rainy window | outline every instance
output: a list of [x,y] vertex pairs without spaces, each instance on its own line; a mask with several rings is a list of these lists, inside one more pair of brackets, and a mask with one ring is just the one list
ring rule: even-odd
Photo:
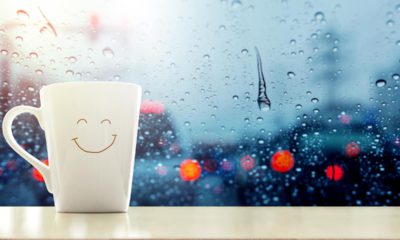
[[[400,205],[400,130],[399,126],[400,42],[400,1],[364,1],[361,8],[357,1],[278,1],[244,0],[198,1],[100,1],[95,4],[85,1],[17,1],[5,0],[0,10],[0,120],[12,106],[23,105],[40,106],[39,91],[41,87],[55,82],[90,81],[120,81],[140,84],[143,88],[131,200],[130,205],[212,205],[216,206],[237,205],[251,206],[268,205],[294,206],[299,205]],[[15,153],[0,136],[0,205],[54,205],[53,196],[47,191],[40,173]],[[24,149],[48,164],[45,136],[34,117],[28,114],[17,117],[12,131]]]

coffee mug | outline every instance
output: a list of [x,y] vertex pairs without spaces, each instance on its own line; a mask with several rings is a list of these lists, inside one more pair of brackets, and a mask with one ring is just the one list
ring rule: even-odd
[[[53,193],[56,211],[61,212],[126,212],[129,206],[131,191],[138,125],[141,97],[141,87],[135,84],[118,82],[69,82],[65,83],[56,83],[45,86],[40,90],[41,107],[19,106],[12,108],[5,116],[3,122],[3,134],[8,144],[21,156],[36,168],[42,174],[48,191]],[[48,166],[23,149],[16,141],[12,133],[12,123],[15,117],[22,113],[31,113],[37,118],[41,127],[45,132],[48,154]]]

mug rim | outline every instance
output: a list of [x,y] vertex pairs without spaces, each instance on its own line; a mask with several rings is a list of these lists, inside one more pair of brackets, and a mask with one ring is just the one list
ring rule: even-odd
[[59,82],[51,83],[42,87],[39,91],[43,91],[45,89],[49,89],[55,87],[66,85],[99,85],[97,84],[104,85],[109,85],[128,86],[133,87],[137,89],[141,90],[141,86],[135,83],[124,82],[120,81],[77,81],[73,81],[69,82],[68,81],[64,82]]

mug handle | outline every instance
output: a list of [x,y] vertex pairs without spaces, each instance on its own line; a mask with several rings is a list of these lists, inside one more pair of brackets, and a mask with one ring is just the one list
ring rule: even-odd
[[50,167],[46,165],[38,159],[23,149],[17,142],[14,137],[12,133],[12,124],[14,119],[20,114],[25,113],[29,113],[34,115],[38,120],[40,126],[43,129],[41,113],[41,110],[42,109],[28,106],[17,106],[8,111],[3,120],[3,124],[2,128],[4,137],[7,142],[11,147],[11,148],[32,165],[40,172],[43,177],[48,191],[52,193],[51,185],[50,172]]

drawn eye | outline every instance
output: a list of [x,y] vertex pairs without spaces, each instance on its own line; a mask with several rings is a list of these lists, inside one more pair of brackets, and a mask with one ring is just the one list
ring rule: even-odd
[[111,121],[108,119],[105,119],[101,121],[101,124],[105,122],[109,122],[107,123],[111,124]]
[[87,125],[87,120],[83,118],[82,118],[78,120],[77,123],[78,124],[82,121],[86,123]]

